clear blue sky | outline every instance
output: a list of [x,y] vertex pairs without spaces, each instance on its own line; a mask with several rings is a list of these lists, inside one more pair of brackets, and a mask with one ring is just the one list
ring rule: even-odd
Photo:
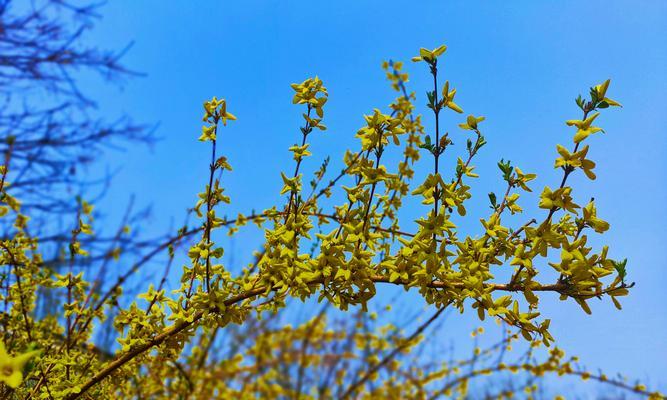
[[[487,116],[484,128],[489,144],[477,160],[480,179],[475,193],[482,205],[489,190],[501,190],[496,162],[503,157],[540,176],[533,188],[559,184],[560,172],[553,169],[556,143],[570,143],[572,132],[563,121],[580,116],[573,99],[592,85],[611,77],[610,95],[625,105],[623,109],[606,110],[598,121],[608,134],[592,137],[589,156],[597,162],[598,179],[591,183],[580,175],[571,180],[580,204],[595,196],[599,214],[613,225],[606,238],[614,258],[628,257],[629,279],[638,283],[618,313],[609,301],[592,302],[593,316],[587,316],[573,303],[546,296],[542,306],[560,345],[592,367],[603,366],[608,372],[623,372],[667,390],[667,256],[666,174],[667,170],[667,3],[663,1],[418,1],[348,1],[329,2],[283,1],[112,2],[103,8],[104,17],[89,39],[108,47],[121,47],[131,41],[136,43],[125,59],[128,65],[147,74],[117,90],[90,81],[87,92],[99,99],[101,109],[111,117],[124,112],[146,122],[160,122],[158,133],[163,139],[152,151],[142,148],[111,154],[100,165],[122,168],[103,210],[122,213],[121,205],[134,192],[140,204],[153,204],[154,217],[147,233],[161,233],[173,221],[178,223],[205,183],[208,148],[196,141],[201,125],[201,102],[215,95],[226,99],[239,120],[222,131],[222,150],[236,169],[223,180],[234,200],[229,214],[268,207],[279,200],[280,172],[294,167],[286,149],[297,140],[301,110],[291,104],[291,83],[318,74],[331,92],[325,120],[330,130],[314,139],[309,167],[314,169],[323,157],[330,154],[336,171],[344,149],[357,144],[352,135],[362,123],[361,115],[388,104],[395,95],[388,87],[379,64],[389,58],[408,61],[420,48],[448,44],[441,73],[458,89],[457,101],[467,113]],[[411,90],[416,90],[423,106],[428,80],[425,66],[407,63]],[[450,332],[466,332],[477,322],[454,314],[449,320]],[[254,235],[243,236],[233,244],[238,259],[257,244]],[[456,118],[449,115],[444,127],[460,137]]]

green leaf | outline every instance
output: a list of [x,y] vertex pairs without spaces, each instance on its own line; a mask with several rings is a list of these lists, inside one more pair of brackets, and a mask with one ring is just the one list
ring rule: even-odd
[[490,200],[492,207],[494,210],[497,206],[497,198],[495,193],[494,192],[490,192],[489,194],[488,192],[488,196]]
[[624,280],[627,275],[626,267],[627,263],[627,258],[620,262],[612,260],[613,265],[618,274],[622,281],[623,280]]

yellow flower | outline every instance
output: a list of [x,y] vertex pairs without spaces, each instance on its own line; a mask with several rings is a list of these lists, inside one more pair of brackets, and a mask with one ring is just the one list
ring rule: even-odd
[[312,154],[307,150],[309,146],[308,142],[305,145],[301,146],[295,145],[289,148],[289,151],[293,152],[293,157],[295,161],[299,161],[300,160],[304,157],[310,156]]
[[232,171],[232,168],[228,161],[227,157],[223,157],[225,156],[218,158],[218,160],[216,162],[216,167],[227,170]]
[[215,141],[216,139],[216,125],[213,125],[209,126],[203,126],[202,129],[202,134],[199,138],[198,140],[201,141],[208,141],[206,140]]
[[204,103],[205,113],[203,120],[204,121],[212,122],[209,120],[213,119],[216,123],[218,119],[222,119],[223,125],[226,125],[227,120],[236,120],[237,118],[226,110],[226,99],[221,99],[219,100],[214,96],[212,100]]
[[543,191],[540,197],[539,207],[544,209],[561,208],[574,213],[579,206],[572,202],[571,192],[573,188],[567,187],[559,188],[553,191],[549,186],[546,186]]
[[594,180],[596,177],[592,170],[597,165],[592,161],[586,158],[589,146],[586,146],[581,150],[571,154],[566,148],[560,145],[557,145],[557,151],[562,156],[555,160],[555,168],[562,167],[578,167],[582,169],[588,178]]
[[301,178],[302,174],[292,178],[288,178],[282,171],[281,176],[283,180],[284,185],[280,193],[281,195],[290,192],[290,191],[295,192],[299,192],[301,189]]
[[583,209],[583,220],[598,233],[602,233],[608,230],[610,226],[609,223],[597,217],[597,211],[593,201],[590,201]]
[[478,123],[483,121],[486,118],[481,116],[480,117],[476,117],[470,114],[467,118],[466,123],[462,124],[459,124],[459,127],[465,130],[476,130],[478,126]]
[[601,84],[595,86],[594,88],[598,99],[602,104],[597,107],[601,108],[605,108],[609,106],[613,106],[622,107],[622,105],[614,100],[606,97],[606,93],[610,83],[609,79]]
[[442,98],[443,106],[447,107],[458,113],[463,113],[463,111],[453,100],[456,93],[456,89],[449,90],[449,81],[446,81],[442,91]]
[[583,120],[569,120],[565,122],[569,126],[576,126],[578,129],[574,137],[574,142],[578,143],[582,141],[590,135],[597,132],[604,131],[598,127],[591,126],[592,122],[601,114],[598,112]]
[[523,190],[530,192],[532,192],[532,190],[525,184],[530,181],[531,181],[536,178],[537,175],[531,173],[525,174],[519,167],[515,167],[514,169],[516,173],[516,184],[520,186]]
[[413,57],[412,60],[414,62],[424,61],[428,63],[432,63],[441,55],[446,51],[447,47],[448,46],[442,45],[435,49],[429,50],[424,48],[420,48],[419,56]]
[[31,351],[20,355],[16,357],[12,357],[7,354],[4,343],[0,342],[0,382],[3,382],[10,387],[14,389],[18,387],[23,382],[23,368],[27,361],[38,354],[40,351]]
[[299,84],[290,84],[295,93],[292,102],[295,104],[307,104],[315,110],[319,118],[323,118],[323,107],[327,101],[328,95],[327,89],[323,86],[323,82],[317,77],[307,79]]

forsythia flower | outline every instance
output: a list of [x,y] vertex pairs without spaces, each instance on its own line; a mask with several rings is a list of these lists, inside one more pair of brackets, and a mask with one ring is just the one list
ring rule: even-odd
[[459,124],[459,127],[465,130],[476,130],[478,126],[478,123],[484,121],[485,117],[481,116],[480,117],[476,117],[470,114],[467,118],[466,123],[463,124]]
[[442,91],[443,100],[443,106],[447,107],[458,113],[463,113],[463,111],[453,100],[456,93],[456,89],[449,90],[449,81],[446,81]]
[[571,212],[575,212],[576,208],[580,208],[579,206],[572,202],[571,191],[570,187],[559,188],[553,191],[546,185],[540,197],[539,208],[550,209],[554,207],[561,208]]
[[590,201],[583,209],[583,217],[584,221],[598,233],[602,233],[608,230],[610,226],[609,223],[597,217],[597,211],[593,201]]
[[281,195],[291,191],[299,192],[301,188],[301,173],[297,176],[292,178],[288,178],[285,174],[281,172],[281,176],[284,182],[284,186],[280,193]]
[[424,48],[420,48],[419,56],[413,57],[412,60],[414,62],[424,61],[428,63],[432,63],[441,55],[446,51],[447,47],[448,46],[442,45],[437,48],[433,50],[429,50]]
[[293,157],[295,161],[299,161],[300,160],[304,157],[310,156],[312,154],[307,150],[309,146],[308,142],[305,145],[301,146],[295,145],[289,148],[289,151],[293,152]]
[[601,114],[597,112],[592,115],[584,120],[569,120],[565,122],[569,126],[576,126],[578,129],[574,137],[574,142],[579,143],[585,139],[592,134],[597,132],[604,131],[598,127],[591,126],[592,122]]
[[589,179],[593,180],[597,177],[592,171],[596,164],[592,161],[585,158],[589,149],[589,145],[574,153],[570,153],[566,148],[560,145],[557,145],[557,150],[561,157],[555,160],[555,168],[568,166],[581,168]]
[[216,140],[216,128],[215,124],[210,126],[203,126],[202,129],[202,134],[199,138],[200,141],[205,141],[209,140],[212,141]]
[[7,354],[4,344],[0,340],[0,382],[3,382],[10,387],[14,389],[18,387],[23,382],[23,367],[31,358],[37,355],[40,351],[30,351],[13,358]]
[[225,126],[228,120],[236,120],[236,116],[226,111],[226,100],[222,99],[218,100],[214,95],[213,99],[204,103],[205,114],[202,120],[210,122],[210,118],[216,121],[221,118]]
[[292,102],[295,104],[307,104],[314,109],[319,117],[323,118],[323,106],[327,101],[328,97],[327,89],[323,86],[323,82],[317,77],[313,78],[309,78],[299,84],[291,84],[291,86],[295,92]]
[[202,120],[211,124],[211,125],[202,127],[202,133],[198,140],[203,141],[214,141],[217,139],[216,134],[219,121],[221,120],[226,127],[227,120],[236,120],[235,116],[227,111],[225,98],[218,100],[215,96],[213,99],[204,103],[205,114]]
[[[606,93],[610,83],[609,79],[604,82],[594,87],[597,99],[608,106],[622,107],[622,105],[614,100],[606,97]],[[600,108],[605,108],[604,106]]]
[[536,178],[536,174],[529,173],[525,174],[519,167],[515,167],[514,170],[516,173],[516,184],[524,190],[529,192],[533,192],[532,191],[526,184],[528,182]]

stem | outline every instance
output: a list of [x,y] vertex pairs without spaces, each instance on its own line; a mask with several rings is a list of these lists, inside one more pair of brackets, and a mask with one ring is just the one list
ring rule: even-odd
[[[440,108],[438,98],[437,69],[437,60],[434,60],[433,64],[431,67],[431,72],[433,76],[435,105],[433,110],[435,117],[435,133],[436,137],[435,142],[434,165],[434,173],[437,177],[439,166],[440,145],[439,124],[439,116]],[[436,186],[434,189],[434,215],[438,217],[438,208],[440,193],[436,182]]]
[[[285,215],[284,223],[286,223],[289,217],[291,211],[291,207],[294,200],[296,194],[293,189],[290,194],[290,197],[286,214]],[[307,121],[302,131],[302,142],[301,146],[305,146],[307,136],[310,130],[310,125],[309,121]],[[294,173],[292,178],[297,178],[300,167],[303,158],[301,156],[297,161]],[[308,118],[311,116],[312,107],[309,103],[307,109],[307,114]]]
[[[373,201],[373,197],[377,186],[377,182],[374,182],[371,187],[370,195],[368,201],[364,215],[363,225],[362,228],[362,232],[365,232],[368,222],[369,213],[371,208],[371,205]],[[383,151],[383,148],[381,143],[382,137],[379,138],[380,142],[376,150],[376,158],[375,169],[379,168],[380,163],[380,159]]]
[[[564,174],[562,180],[558,188],[561,189],[565,186],[567,179],[571,173],[576,169],[569,165],[563,166]],[[548,215],[544,222],[550,220],[554,213],[558,210],[558,206],[553,206],[550,210]],[[582,120],[586,119],[588,114],[591,110],[590,111],[587,107],[584,111]],[[576,143],[574,149],[572,153],[577,153],[580,143]]]
[[[206,287],[207,293],[210,292],[210,250],[208,247],[211,243],[211,234],[212,222],[210,218],[210,214],[212,207],[212,188],[215,170],[216,170],[216,141],[215,138],[212,142],[212,146],[210,170],[207,194],[207,205],[206,226],[204,235],[208,251],[206,258]],[[216,139],[217,137],[217,130],[218,126],[216,121],[215,129]]]

